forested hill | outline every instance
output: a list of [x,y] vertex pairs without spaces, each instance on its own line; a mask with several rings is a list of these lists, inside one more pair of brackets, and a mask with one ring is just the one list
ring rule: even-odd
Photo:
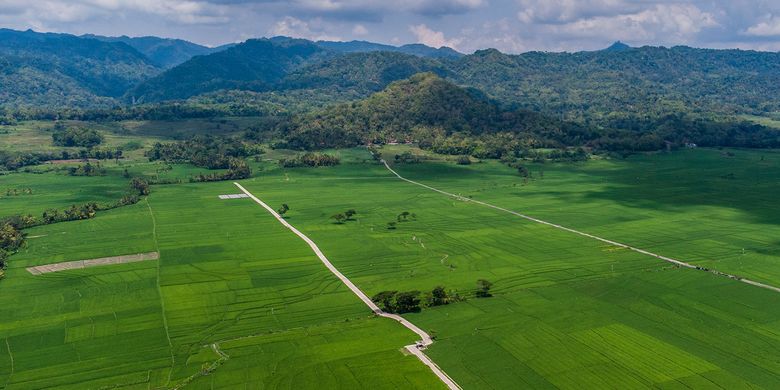
[[335,89],[353,96],[366,96],[387,86],[390,82],[402,79],[423,71],[432,71],[445,76],[447,71],[442,63],[433,58],[459,58],[460,54],[449,48],[436,49],[422,45],[408,45],[397,47],[366,42],[315,42],[285,37],[275,37],[268,39],[250,40],[221,52],[206,56],[194,58],[140,85],[128,94],[129,98],[147,102],[186,98],[225,89],[256,91],[307,89]]
[[[432,72],[458,85],[480,90],[506,110],[523,109],[595,127],[629,129],[651,126],[658,118],[680,114],[719,116],[748,113],[765,114],[780,111],[780,54],[754,51],[650,47],[632,48],[622,44],[596,52],[556,53],[534,52],[510,56],[491,48],[464,56],[447,48],[436,49],[420,45],[393,46],[364,42],[319,42],[283,37],[251,40],[209,55],[195,55],[205,49],[180,41],[157,38],[100,38],[111,42],[69,35],[0,30],[0,108],[35,107],[51,109],[70,108],[87,108],[199,98],[199,108],[207,101],[217,101],[221,105],[266,105],[269,98],[276,104],[294,108],[298,112],[324,103],[365,98],[394,82],[421,72]],[[165,72],[161,67],[182,60],[191,55],[195,56]],[[262,93],[252,95],[223,91],[249,91]],[[231,97],[239,97],[238,101],[230,102]]]
[[0,106],[11,107],[28,106],[51,107],[83,107],[106,106],[116,104],[112,98],[122,96],[127,89],[141,81],[159,73],[159,69],[147,58],[126,44],[118,42],[103,42],[92,39],[86,39],[66,34],[38,33],[31,31],[19,31],[0,29]]
[[195,56],[212,54],[226,49],[233,45],[228,45],[211,48],[180,39],[170,39],[151,36],[139,37],[130,37],[126,36],[114,37],[108,37],[88,34],[81,37],[86,38],[90,38],[108,42],[122,42],[132,47],[144,55],[156,65],[162,68],[170,68],[185,62]]
[[[686,47],[651,47],[631,48],[622,44],[596,52],[556,53],[531,52],[519,55],[508,55],[493,49],[479,51],[470,55],[439,58],[415,56],[379,50],[381,46],[363,42],[329,43],[273,38],[258,52],[242,49],[200,57],[173,69],[134,92],[135,96],[145,95],[147,101],[182,98],[222,88],[253,90],[264,88],[278,90],[304,89],[350,90],[353,96],[365,96],[416,72],[432,71],[461,85],[477,88],[507,107],[518,107],[555,115],[569,120],[607,122],[635,116],[652,117],[673,113],[688,112],[725,114],[780,111],[780,82],[780,54],[754,51],[697,49]],[[211,68],[234,74],[234,64],[243,62],[246,56],[261,58],[270,63],[281,60],[277,68],[289,76],[276,72],[272,81],[261,72],[247,71],[234,83],[207,83]],[[273,49],[287,42],[307,43],[322,50],[321,55],[305,61],[287,62],[285,54],[277,58]]]
[[636,123],[634,127],[609,127],[584,125],[576,122],[564,121],[542,114],[522,109],[508,109],[501,106],[478,90],[460,87],[432,73],[421,73],[404,80],[391,83],[386,89],[360,101],[336,105],[325,109],[295,116],[282,132],[286,139],[288,147],[300,149],[316,149],[398,141],[413,141],[441,152],[452,154],[470,154],[485,157],[495,157],[528,148],[586,146],[602,150],[625,151],[646,151],[663,149],[666,145],[681,146],[689,142],[707,146],[780,147],[780,132],[758,125],[727,119],[714,120],[682,113],[661,116]]
[[386,89],[358,102],[342,104],[295,118],[287,132],[289,147],[305,149],[352,146],[373,142],[385,142],[395,140],[419,140],[450,136],[456,133],[468,136],[503,133],[522,134],[529,142],[543,145],[547,133],[554,132],[560,133],[552,143],[581,144],[589,137],[588,132],[578,124],[566,123],[531,112],[502,109],[478,90],[462,88],[432,73],[419,73],[408,79],[392,83]]
[[228,90],[232,89],[256,91],[269,90],[290,72],[308,62],[312,62],[326,55],[326,51],[310,41],[294,39],[275,42],[267,39],[253,39],[214,54],[196,57],[166,72],[139,85],[127,94],[130,99],[142,101],[158,101],[176,99],[185,99],[193,96],[218,90]]
[[459,83],[480,88],[503,103],[551,113],[562,114],[571,119],[597,119],[627,113],[653,116],[674,112],[770,112],[780,110],[780,54],[767,52],[699,49],[681,46],[672,48],[648,47],[573,53],[547,53],[535,52],[518,55],[507,55],[495,50],[482,50],[452,63],[449,68]]

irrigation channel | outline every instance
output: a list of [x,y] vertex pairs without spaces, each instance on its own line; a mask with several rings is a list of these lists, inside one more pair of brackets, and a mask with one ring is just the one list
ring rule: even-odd
[[384,159],[380,160],[388,170],[398,178],[409,183],[446,195],[465,202],[472,202],[487,207],[511,214],[525,219],[531,221],[549,226],[596,240],[639,253],[666,261],[682,267],[699,270],[712,273],[719,276],[722,276],[755,286],[771,290],[776,292],[780,292],[780,288],[734,275],[706,268],[668,257],[657,254],[638,248],[583,232],[536,218],[514,211],[491,204],[444,191],[428,185],[405,178],[392,169]]
[[461,389],[461,387],[428,357],[424,354],[423,350],[433,343],[431,336],[415,325],[399,315],[384,312],[364,293],[351,281],[338,270],[327,258],[313,241],[289,223],[283,218],[272,208],[251,193],[238,183],[233,183],[246,195],[264,208],[278,220],[283,225],[294,233],[308,244],[312,250],[327,268],[339,279],[378,316],[393,319],[420,336],[421,340],[414,344],[405,346],[408,351],[419,359],[424,364],[429,367],[436,376],[450,389]]

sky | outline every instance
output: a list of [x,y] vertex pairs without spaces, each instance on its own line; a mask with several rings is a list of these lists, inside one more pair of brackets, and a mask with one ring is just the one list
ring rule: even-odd
[[533,51],[573,51],[601,49],[619,40],[634,46],[648,45],[665,46],[684,45],[713,48],[733,48],[780,51],[780,0],[420,0],[98,0],[0,0],[0,27],[65,33],[138,36],[151,35],[184,39],[209,46],[241,41],[252,38],[282,35],[318,40],[365,40],[396,45],[417,42],[436,47],[448,46],[465,53],[486,48],[494,48],[510,53]]

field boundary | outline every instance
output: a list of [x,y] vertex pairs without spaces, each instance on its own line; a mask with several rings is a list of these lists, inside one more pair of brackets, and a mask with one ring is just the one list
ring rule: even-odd
[[606,243],[675,264],[675,265],[683,267],[702,271],[725,277],[751,285],[780,293],[780,288],[770,285],[748,279],[735,275],[713,270],[651,252],[625,244],[597,236],[543,220],[495,205],[444,191],[428,185],[405,178],[391,168],[385,160],[381,158],[381,161],[387,169],[399,179],[404,181],[442,194],[466,202],[471,202],[520,217],[530,221],[545,225]]
[[274,210],[269,206],[243,187],[240,183],[234,182],[237,187],[250,198],[264,208],[280,222],[284,226],[290,230],[307,243],[312,250],[326,267],[378,316],[393,319],[420,336],[421,340],[414,344],[405,347],[408,351],[414,355],[424,364],[429,367],[436,376],[450,389],[461,389],[461,387],[451,378],[426,355],[422,351],[434,342],[430,335],[406,319],[398,315],[384,312],[363,292],[350,280],[337,269],[327,258],[315,243],[309,238],[289,223]]
[[155,260],[159,259],[159,252],[149,252],[143,253],[91,259],[55,263],[31,267],[26,267],[27,271],[34,275],[38,275],[69,270],[89,268],[93,267],[120,264],[124,264],[145,261]]

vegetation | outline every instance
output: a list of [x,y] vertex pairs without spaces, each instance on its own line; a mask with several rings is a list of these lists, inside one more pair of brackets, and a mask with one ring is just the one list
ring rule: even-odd
[[63,129],[58,129],[55,125],[55,131],[52,135],[53,144],[56,146],[75,147],[80,147],[91,148],[103,143],[103,136],[93,129],[71,127]]
[[322,153],[309,152],[309,153],[300,154],[293,158],[288,159],[284,158],[279,160],[279,165],[285,168],[304,167],[311,167],[334,166],[339,164],[340,160],[338,157]]
[[230,164],[239,164],[235,162],[240,158],[262,153],[262,149],[254,145],[246,143],[236,138],[226,137],[219,137],[208,135],[198,135],[185,141],[170,143],[155,143],[151,149],[146,152],[146,156],[152,161],[163,161],[175,163],[188,162],[196,166],[211,169],[233,169]]

